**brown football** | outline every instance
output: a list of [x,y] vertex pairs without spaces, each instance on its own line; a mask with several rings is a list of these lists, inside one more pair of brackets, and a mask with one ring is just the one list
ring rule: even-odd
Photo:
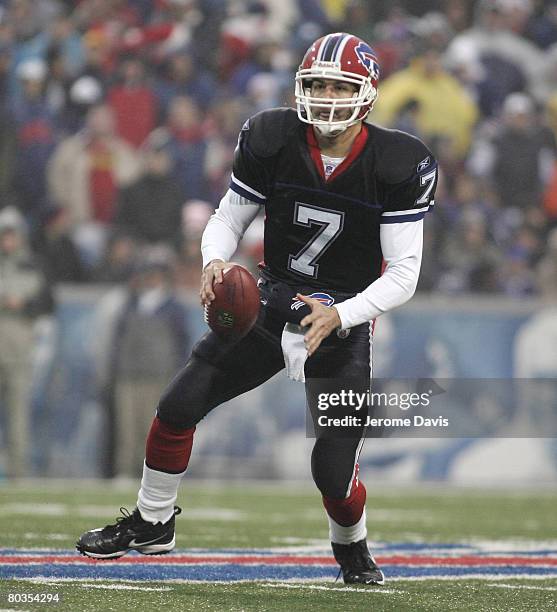
[[247,269],[239,265],[235,265],[223,274],[223,283],[214,283],[213,288],[215,298],[205,310],[205,319],[211,329],[221,337],[229,339],[238,339],[246,335],[254,325],[258,315],[260,306],[260,300],[259,291],[255,279]]

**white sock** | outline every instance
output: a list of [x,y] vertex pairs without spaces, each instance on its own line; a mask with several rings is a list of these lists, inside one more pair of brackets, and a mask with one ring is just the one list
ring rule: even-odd
[[177,474],[171,474],[155,470],[150,468],[144,463],[141,485],[138,495],[137,506],[143,519],[154,524],[158,522],[165,523],[171,518],[174,513],[174,504],[176,500],[180,482],[185,472]]
[[329,534],[331,542],[346,545],[359,541],[367,537],[366,516],[365,506],[361,517],[356,524],[349,526],[342,526],[337,523],[328,515],[329,527]]

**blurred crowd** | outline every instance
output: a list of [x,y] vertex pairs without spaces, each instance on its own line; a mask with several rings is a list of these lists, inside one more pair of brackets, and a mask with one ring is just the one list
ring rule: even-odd
[[[25,227],[25,246],[49,283],[126,283],[138,262],[156,254],[175,270],[177,286],[197,288],[199,273],[199,238],[206,221],[226,189],[238,130],[248,116],[269,106],[293,106],[293,75],[306,48],[316,37],[334,30],[350,31],[370,42],[377,52],[382,70],[379,99],[369,121],[406,130],[424,139],[437,155],[442,169],[436,212],[426,223],[426,250],[419,290],[449,293],[478,292],[518,296],[542,294],[548,284],[557,285],[556,221],[557,217],[557,174],[555,135],[557,131],[557,0],[431,0],[422,2],[359,0],[0,0],[0,232]],[[239,258],[252,267],[261,256],[261,219],[245,239]]]

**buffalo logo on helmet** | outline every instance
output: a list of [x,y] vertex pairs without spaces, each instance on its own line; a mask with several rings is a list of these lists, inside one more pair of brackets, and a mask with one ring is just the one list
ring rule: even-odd
[[355,52],[362,64],[366,67],[370,74],[370,77],[374,80],[379,80],[379,66],[376,57],[372,48],[364,42],[360,42],[355,48]]

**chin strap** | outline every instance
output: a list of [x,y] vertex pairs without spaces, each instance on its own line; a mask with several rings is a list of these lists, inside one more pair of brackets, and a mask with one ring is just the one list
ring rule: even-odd
[[339,135],[345,131],[349,127],[348,125],[344,126],[322,125],[313,125],[319,132],[322,136],[327,137],[335,137]]
[[345,131],[350,127],[362,120],[356,119],[350,123],[345,125],[340,126],[332,124],[312,124],[319,132],[322,136],[327,137],[335,137],[339,135]]

